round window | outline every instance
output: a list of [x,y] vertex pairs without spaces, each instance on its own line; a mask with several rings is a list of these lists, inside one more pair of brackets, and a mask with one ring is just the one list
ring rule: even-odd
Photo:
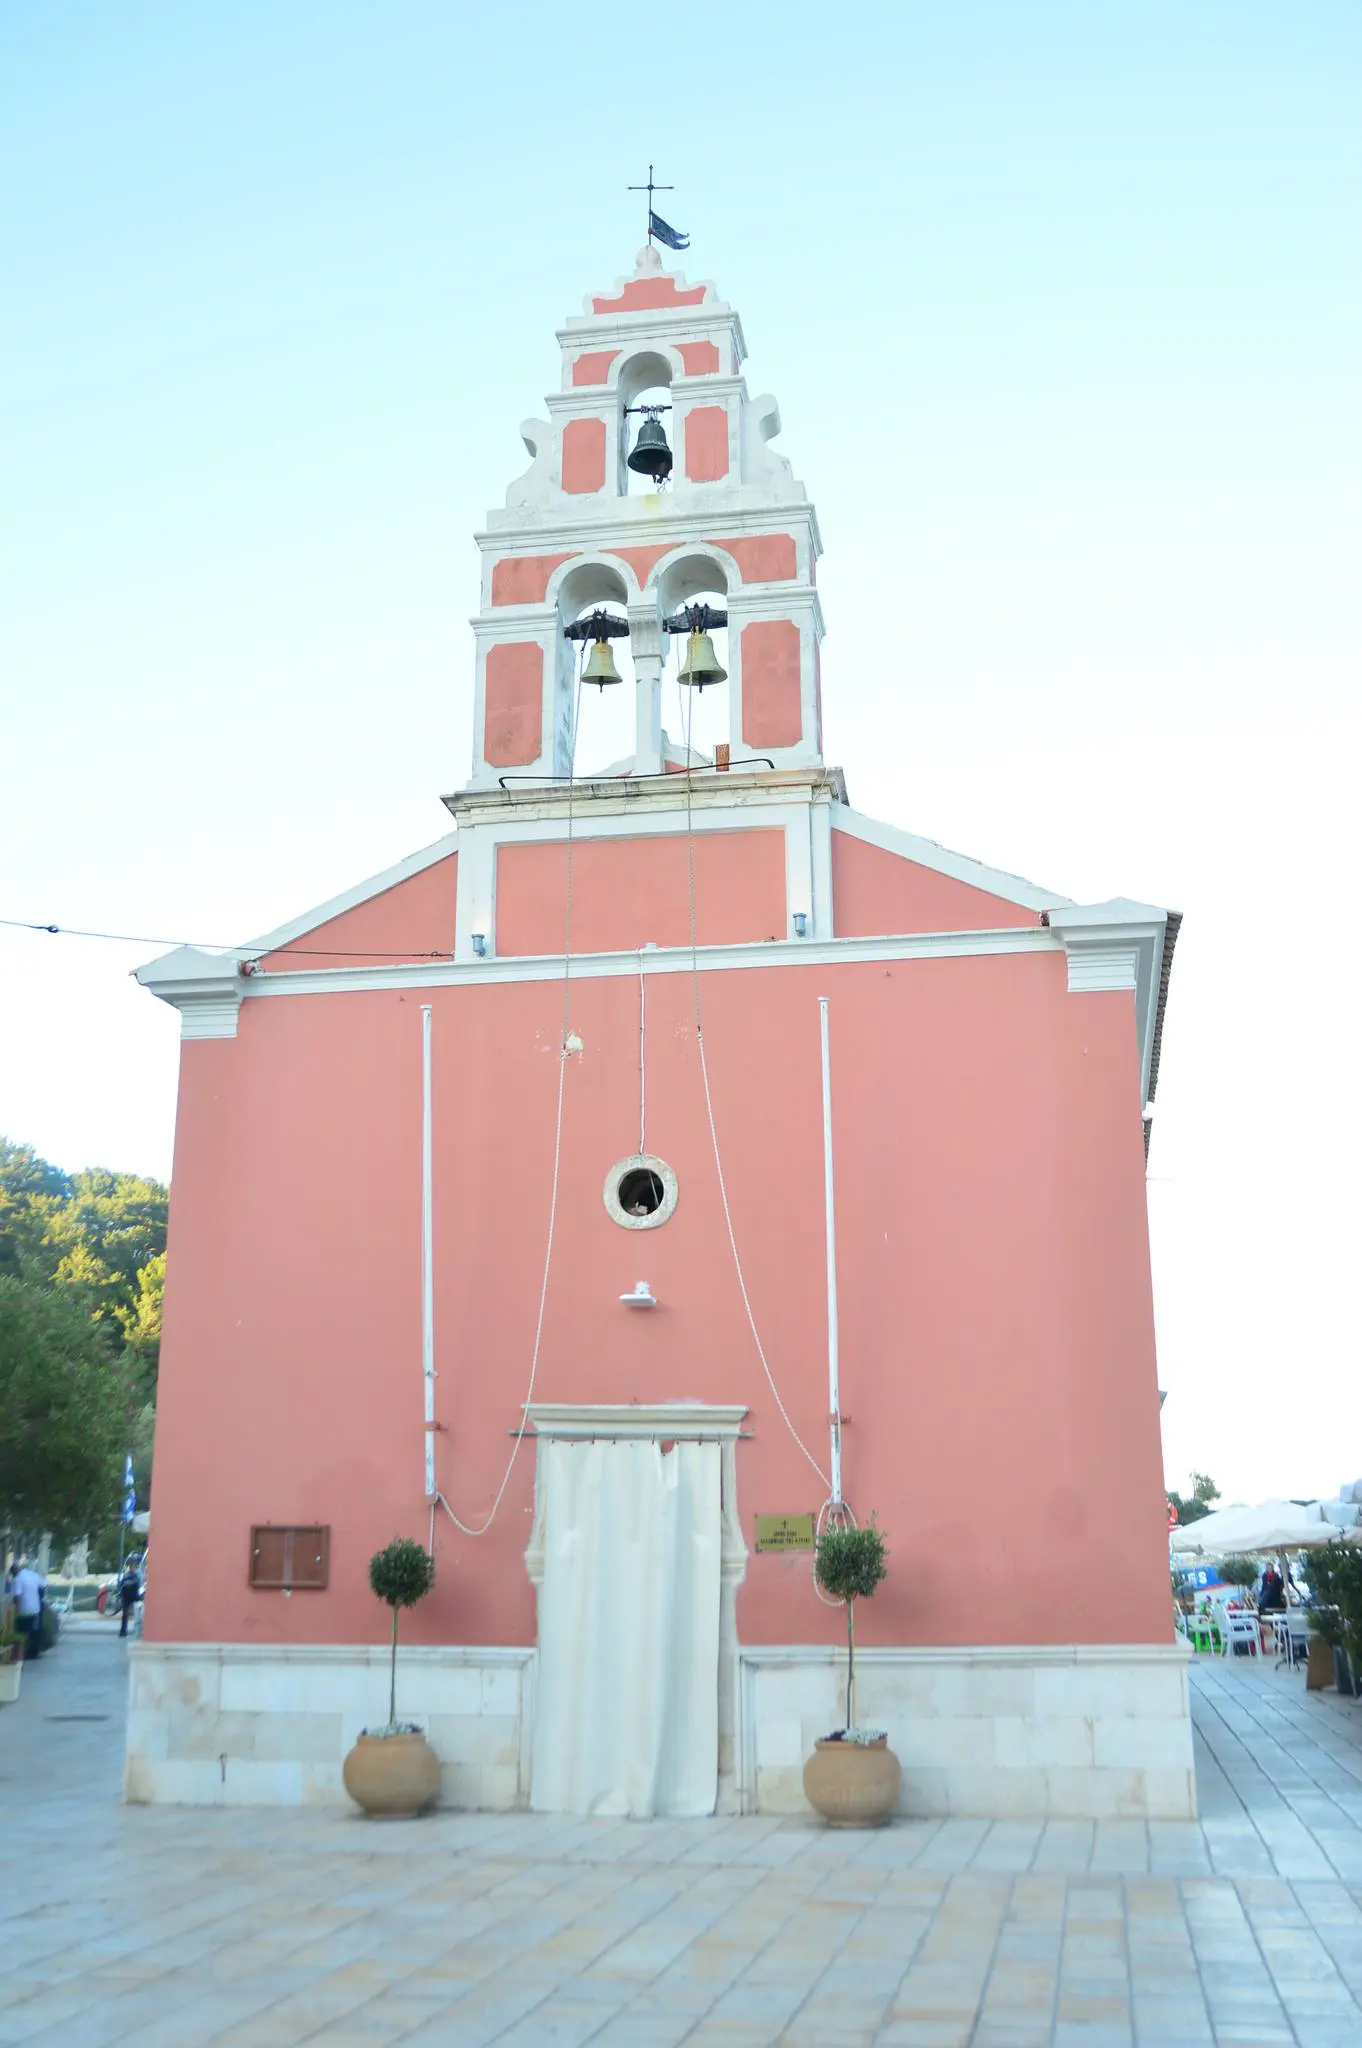
[[657,1227],[668,1220],[675,1210],[678,1192],[676,1175],[664,1161],[652,1155],[638,1154],[619,1162],[607,1174],[604,1189],[604,1202],[613,1221],[628,1229],[643,1230]]

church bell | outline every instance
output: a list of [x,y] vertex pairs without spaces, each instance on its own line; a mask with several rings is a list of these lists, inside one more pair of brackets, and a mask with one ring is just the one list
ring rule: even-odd
[[638,473],[650,477],[659,484],[671,474],[673,458],[659,419],[651,414],[645,417],[633,449],[627,459],[627,467]]
[[581,676],[582,683],[595,683],[602,689],[608,684],[618,684],[622,680],[616,667],[610,642],[603,638],[594,643]]
[[685,656],[677,679],[683,685],[701,690],[708,684],[717,684],[727,679],[727,673],[719,664],[710,635],[706,632],[696,630],[689,635]]

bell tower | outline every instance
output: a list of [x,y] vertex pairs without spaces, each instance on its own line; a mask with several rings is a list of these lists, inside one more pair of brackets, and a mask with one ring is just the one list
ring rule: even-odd
[[637,697],[635,749],[623,772],[643,778],[668,772],[661,718],[662,678],[672,640],[703,620],[685,614],[702,593],[728,625],[729,747],[732,760],[785,769],[821,766],[819,650],[823,627],[814,574],[820,543],[815,512],[788,461],[770,446],[782,427],[774,397],[750,398],[742,374],[745,346],[739,317],[713,289],[666,270],[652,243],[640,251],[633,275],[594,295],[559,331],[561,387],[545,400],[548,418],[527,420],[519,430],[532,460],[477,537],[482,556],[481,607],[473,622],[477,661],[472,790],[567,777],[582,627],[567,635],[590,607],[613,607],[612,633],[628,639]]

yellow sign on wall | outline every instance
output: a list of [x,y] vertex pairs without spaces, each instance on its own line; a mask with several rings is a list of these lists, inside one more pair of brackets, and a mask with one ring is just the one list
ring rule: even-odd
[[758,1552],[785,1551],[811,1551],[814,1547],[814,1518],[812,1514],[781,1515],[759,1515],[755,1517],[755,1547]]

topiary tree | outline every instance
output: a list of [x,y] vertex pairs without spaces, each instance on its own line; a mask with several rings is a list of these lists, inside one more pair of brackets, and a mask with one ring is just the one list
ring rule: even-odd
[[1220,1578],[1224,1584],[1246,1588],[1255,1584],[1259,1575],[1259,1565],[1254,1558],[1241,1555],[1231,1555],[1222,1560],[1219,1567]]
[[1362,1548],[1340,1539],[1316,1548],[1310,1554],[1308,1570],[1312,1601],[1310,1620],[1312,1629],[1334,1648],[1346,1650],[1355,1672],[1362,1672]]
[[817,1582],[832,1599],[846,1603],[848,1663],[846,1691],[846,1728],[849,1733],[854,1728],[854,1607],[857,1599],[871,1597],[887,1574],[887,1547],[872,1515],[868,1526],[827,1526],[819,1533],[814,1565]]
[[396,1538],[371,1557],[369,1565],[370,1586],[375,1595],[392,1609],[389,1731],[396,1730],[395,1686],[399,1615],[402,1608],[414,1606],[431,1590],[435,1577],[433,1560],[420,1544],[410,1539]]

